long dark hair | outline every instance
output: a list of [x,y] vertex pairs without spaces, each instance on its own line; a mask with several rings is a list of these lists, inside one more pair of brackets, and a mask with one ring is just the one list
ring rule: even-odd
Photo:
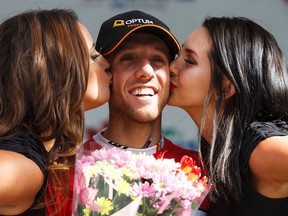
[[[210,92],[205,103],[210,105],[210,100],[213,90],[217,95],[214,116],[212,141],[210,150],[208,154],[202,153],[209,166],[209,175],[215,185],[213,194],[217,196],[222,195],[228,199],[228,193],[237,201],[241,199],[243,192],[243,183],[240,172],[239,163],[239,157],[241,142],[243,138],[245,130],[250,123],[254,121],[269,121],[278,119],[288,121],[288,80],[285,62],[283,55],[274,37],[266,30],[258,24],[253,21],[246,18],[238,17],[207,17],[203,23],[203,25],[208,31],[212,41],[210,56],[212,76]],[[223,89],[222,85],[224,78],[228,78],[232,83],[236,89],[236,93],[228,99],[224,99]],[[205,145],[202,141],[202,147]]]
[[[51,10],[34,10],[25,12],[14,16],[1,23],[0,30],[0,138],[23,131],[30,133],[39,140],[43,142],[55,139],[54,147],[47,153],[47,169],[53,172],[53,170],[73,169],[74,166],[76,146],[82,142],[84,127],[84,117],[82,104],[82,100],[86,89],[88,76],[89,60],[88,50],[82,34],[79,28],[77,16],[73,10],[56,9]],[[69,187],[69,179],[63,184],[63,188]]]

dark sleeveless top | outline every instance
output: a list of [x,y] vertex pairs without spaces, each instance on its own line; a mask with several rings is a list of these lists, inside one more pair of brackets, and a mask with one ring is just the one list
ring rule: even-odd
[[40,190],[37,194],[34,202],[31,208],[19,215],[24,216],[45,216],[45,208],[37,209],[33,209],[33,207],[40,203],[44,201],[44,193],[47,182],[48,174],[46,169],[47,153],[45,148],[42,143],[31,135],[26,132],[20,132],[7,137],[0,139],[0,150],[6,150],[16,152],[21,154],[29,158],[35,162],[40,168],[44,176],[44,181],[43,185]]
[[252,187],[249,182],[249,172],[248,161],[252,153],[255,148],[259,143],[267,138],[275,136],[284,136],[288,135],[288,127],[287,122],[279,121],[275,121],[271,122],[254,122],[249,126],[245,135],[244,140],[241,146],[240,155],[240,168],[244,183],[245,186],[244,191],[244,195],[242,201],[239,203],[232,202],[229,204],[221,198],[213,205],[208,215],[211,216],[281,216],[288,215],[288,197],[284,198],[280,198],[274,199],[266,197],[260,194],[254,189]]

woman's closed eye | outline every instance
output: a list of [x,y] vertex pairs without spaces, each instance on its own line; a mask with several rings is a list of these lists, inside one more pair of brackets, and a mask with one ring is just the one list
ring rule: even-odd
[[92,61],[96,61],[97,59],[100,55],[101,54],[93,54],[95,55],[91,55],[90,57]]
[[184,61],[189,64],[194,65],[197,63],[193,60],[188,58],[184,58]]

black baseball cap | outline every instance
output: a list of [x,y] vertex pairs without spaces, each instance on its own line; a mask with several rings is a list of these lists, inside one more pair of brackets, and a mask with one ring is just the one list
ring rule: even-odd
[[138,10],[130,11],[116,15],[102,23],[98,36],[96,43],[96,50],[104,56],[109,54],[113,52],[128,36],[134,32],[149,33],[154,35],[158,37],[164,41],[170,50],[171,56],[173,60],[175,56],[180,50],[180,45],[176,38],[170,31],[169,27],[160,20],[155,17],[151,15]]

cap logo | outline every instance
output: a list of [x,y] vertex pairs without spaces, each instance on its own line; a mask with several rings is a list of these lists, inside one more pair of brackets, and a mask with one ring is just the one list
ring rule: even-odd
[[133,27],[138,26],[144,24],[153,24],[153,21],[146,19],[142,19],[143,18],[139,19],[132,19],[124,21],[125,20],[115,20],[113,26],[114,27],[127,25],[127,27]]
[[113,26],[113,27],[120,26],[124,26],[124,20],[115,20]]

